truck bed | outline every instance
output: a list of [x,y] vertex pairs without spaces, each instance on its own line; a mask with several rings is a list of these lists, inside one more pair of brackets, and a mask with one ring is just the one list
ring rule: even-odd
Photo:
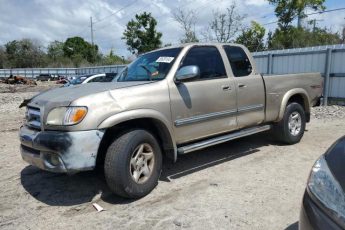
[[266,122],[272,121],[276,121],[279,117],[280,109],[284,99],[288,94],[289,91],[306,91],[307,95],[309,95],[308,101],[310,106],[314,105],[322,95],[322,91],[323,79],[320,73],[305,73],[301,74],[294,74],[272,75],[263,76],[265,84],[266,90]]

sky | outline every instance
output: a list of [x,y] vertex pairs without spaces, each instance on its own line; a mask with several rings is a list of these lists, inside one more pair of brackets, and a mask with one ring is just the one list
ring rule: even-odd
[[[130,54],[126,46],[125,41],[121,39],[123,32],[128,21],[135,17],[135,14],[141,13],[145,11],[150,12],[156,19],[158,23],[157,30],[163,33],[162,40],[163,44],[176,44],[182,36],[183,32],[178,23],[173,20],[173,13],[179,8],[186,10],[195,10],[198,19],[195,28],[197,33],[204,31],[212,18],[213,12],[225,10],[232,2],[236,2],[238,13],[247,15],[243,22],[244,25],[249,25],[250,21],[254,20],[264,25],[267,31],[276,29],[276,23],[264,24],[277,21],[277,19],[274,14],[274,7],[265,0],[169,0],[51,0],[0,0],[0,45],[3,45],[9,41],[17,39],[28,38],[39,40],[44,50],[53,40],[64,41],[69,37],[79,36],[90,42],[91,41],[90,22],[90,16],[93,20],[94,34],[94,41],[99,47],[101,52],[105,54],[109,53],[112,48],[117,55],[128,57]],[[308,20],[316,19],[319,26],[331,28],[332,32],[341,31],[345,24],[345,10],[309,16]],[[328,10],[345,7],[345,0],[326,0],[325,4]]]

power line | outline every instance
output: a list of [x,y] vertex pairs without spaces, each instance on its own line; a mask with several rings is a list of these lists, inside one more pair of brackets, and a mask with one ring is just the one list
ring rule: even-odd
[[[111,14],[104,17],[94,22],[93,21],[93,25],[102,21],[120,12],[126,8],[130,7],[132,5],[138,1],[139,0],[136,0],[132,2],[131,3],[126,5],[118,10],[112,13]],[[89,27],[90,26],[87,26],[79,32],[77,33],[73,33],[76,35],[80,35],[86,31]]]
[[138,1],[139,0],[134,0],[134,1],[128,4],[116,11],[107,16],[104,17],[94,22],[94,24],[96,24],[106,19],[107,18],[108,18],[116,14],[129,7]]
[[[125,19],[125,17],[112,21],[109,22],[108,20],[107,24],[103,25],[104,26],[97,28],[100,30],[113,25],[117,22],[121,21]],[[139,10],[135,10],[134,12],[131,13],[137,12],[143,9],[141,8]]]
[[[124,17],[120,19],[119,19],[116,21],[111,22],[98,29],[104,29],[106,27],[114,25],[115,22],[117,22],[121,21],[125,19],[125,17]],[[192,4],[190,3],[194,3],[194,1],[189,1],[188,3],[178,6],[180,8],[187,7],[185,6]],[[162,18],[167,16],[163,14],[163,11],[160,16],[154,18],[157,19],[155,20]],[[143,10],[143,7],[141,8],[140,9],[135,11],[137,13]],[[210,2],[205,2],[205,3],[201,5],[209,4],[211,2],[209,1]],[[162,23],[164,24],[159,24],[159,26],[161,26],[166,24],[168,23]],[[220,0],[222,1],[224,0]]]
[[[207,7],[208,7],[211,2],[217,2],[219,3],[225,1],[223,0],[211,0],[207,2],[206,2],[195,9],[193,10],[196,12],[197,12]],[[179,6],[175,8],[182,8],[192,3],[194,3],[195,2],[191,1],[187,3]],[[160,27],[161,27],[173,22],[169,21],[164,23],[158,24],[156,25]],[[113,38],[109,39],[103,39],[98,42],[105,42],[112,41],[115,39]],[[103,27],[102,27],[98,29],[102,29],[106,27],[114,24],[114,22],[110,23],[109,23]],[[260,18],[264,18],[272,14],[272,13],[270,14],[266,14],[260,17]],[[162,16],[155,17],[155,19],[160,19],[158,18],[167,17],[164,15],[160,15]],[[122,20],[125,18],[122,18],[117,21],[117,22]],[[274,21],[273,23],[275,23]],[[177,36],[176,37],[177,39]]]
[[328,10],[321,11],[312,13],[306,14],[307,16],[317,14],[321,14],[331,12],[342,10],[345,10],[345,7],[341,8],[339,8]]
[[[115,21],[110,23],[109,23],[106,25],[102,27],[98,28],[98,30],[103,29],[106,27],[113,25],[114,25]],[[178,6],[180,8],[185,7],[190,4],[195,2],[191,1],[187,3],[182,5]],[[216,1],[217,0],[212,0],[208,2],[205,2],[205,3],[201,5],[202,6],[196,9],[198,10],[199,8],[203,8],[201,7],[208,4],[211,2]],[[99,42],[105,42],[112,41],[115,39],[104,39]],[[160,18],[166,17],[162,12],[162,15],[154,18],[156,19],[156,20]],[[158,24],[158,26],[166,25],[166,24],[170,23],[169,21],[168,23]],[[118,22],[125,19],[126,18],[122,18],[118,20],[116,21]],[[136,12],[140,11],[140,9],[136,11]],[[223,1],[225,0],[221,0],[219,1]]]
[[[94,24],[98,23],[112,16],[126,8],[132,5],[138,1],[139,0],[136,0],[134,1],[120,9],[105,17],[93,23]],[[341,7],[343,8],[339,8],[321,11],[306,14],[306,16],[318,14],[328,13],[331,12],[345,10],[345,7]],[[114,24],[116,22],[117,22],[121,21],[125,19],[125,17],[122,18],[112,22],[104,26],[97,29],[99,30]],[[277,20],[278,21],[274,21],[262,24],[263,26],[268,25],[278,23],[276,22],[280,22]],[[115,38],[112,38],[110,39],[104,39],[99,42],[102,42],[114,41]],[[203,9],[201,8],[206,8],[203,6],[206,4],[204,4],[203,4],[196,9],[195,10],[197,11]],[[178,7],[184,7],[194,2],[192,1],[185,4],[184,4]],[[160,27],[172,22],[164,22],[166,23],[159,24]],[[266,14],[266,15],[259,17],[261,18],[265,18],[272,14]],[[161,16],[156,17],[156,19],[163,18],[161,17],[166,17],[165,15],[161,15]],[[205,3],[207,4],[206,7],[207,7],[210,2]],[[141,7],[138,11],[137,9],[136,12],[140,11],[141,9]],[[212,0],[211,2],[216,1],[218,0]],[[221,3],[224,0],[220,0]]]
[[[306,14],[306,16],[314,15],[316,14],[320,14],[332,12],[336,11],[345,10],[345,7],[341,8],[339,8],[328,10],[320,11],[312,13]],[[278,22],[280,21],[275,21],[271,22],[263,24],[261,25],[268,25],[273,24]]]

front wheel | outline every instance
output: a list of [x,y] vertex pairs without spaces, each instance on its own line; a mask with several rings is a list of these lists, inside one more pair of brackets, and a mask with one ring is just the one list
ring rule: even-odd
[[108,185],[112,192],[120,196],[128,198],[140,198],[150,193],[156,187],[161,172],[162,164],[162,156],[159,144],[153,135],[144,130],[132,130],[122,135],[113,142],[109,147],[107,151],[104,165],[105,177]]
[[287,105],[283,118],[279,123],[275,125],[274,129],[274,133],[278,140],[279,140],[287,144],[294,144],[299,142],[303,136],[305,129],[306,123],[305,112],[303,108],[300,104],[294,102]]

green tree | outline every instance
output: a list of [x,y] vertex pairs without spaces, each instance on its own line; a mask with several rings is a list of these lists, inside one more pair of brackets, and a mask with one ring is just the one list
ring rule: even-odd
[[128,22],[122,38],[124,40],[126,40],[126,45],[128,46],[128,50],[134,54],[139,54],[153,50],[160,47],[162,43],[161,42],[162,33],[156,31],[157,22],[151,15],[151,13],[143,12],[145,13],[135,15],[135,19]]
[[1,68],[6,68],[7,62],[7,56],[5,50],[6,49],[2,46],[0,46],[0,68],[3,69]]
[[119,56],[114,54],[114,52],[112,48],[107,56],[106,54],[102,59],[102,65],[109,65],[120,64],[124,64],[124,59]]
[[66,56],[70,58],[75,58],[79,61],[76,63],[79,63],[80,58],[85,59],[89,62],[91,63],[95,63],[99,57],[98,52],[98,47],[97,45],[93,45],[83,39],[84,38],[78,37],[71,37],[66,40],[63,47],[64,56]]
[[9,41],[9,42],[5,44],[6,55],[8,59],[9,65],[10,68],[14,68],[18,66],[17,63],[17,58],[19,55],[19,41],[15,40],[11,41]]
[[70,57],[72,62],[73,62],[74,67],[78,68],[81,67],[82,64],[85,60],[83,56],[81,55],[83,54],[77,53],[74,54]]
[[59,41],[58,41],[54,40],[56,41],[51,42],[48,47],[48,51],[47,53],[48,57],[54,60],[55,61],[59,58],[65,57],[64,56],[64,49],[63,51],[64,43]]
[[47,60],[46,55],[42,49],[42,47],[39,42],[34,40],[28,39],[23,39],[21,40],[14,40],[9,42],[5,44],[5,48],[6,56],[8,60],[8,67],[13,68],[25,68],[38,67],[45,66]]
[[264,44],[265,28],[258,23],[254,21],[251,22],[251,27],[244,30],[242,32],[236,40],[236,43],[239,43],[244,45],[245,46],[252,52],[260,51],[264,49]]
[[326,28],[320,28],[316,27],[315,29],[311,30],[304,28],[291,27],[285,30],[277,28],[273,35],[268,37],[268,49],[278,49],[297,48],[315,46],[326,45],[337,44],[341,43],[341,36],[337,33],[333,33]]
[[298,18],[298,28],[302,27],[301,26],[301,19],[305,18],[306,16],[305,11],[306,9],[310,9],[315,11],[320,10],[324,10],[325,8],[324,4],[325,0],[268,0],[270,4],[272,4],[276,7],[275,9],[275,13],[278,18],[279,26],[282,29],[288,29],[292,22],[295,18]]

